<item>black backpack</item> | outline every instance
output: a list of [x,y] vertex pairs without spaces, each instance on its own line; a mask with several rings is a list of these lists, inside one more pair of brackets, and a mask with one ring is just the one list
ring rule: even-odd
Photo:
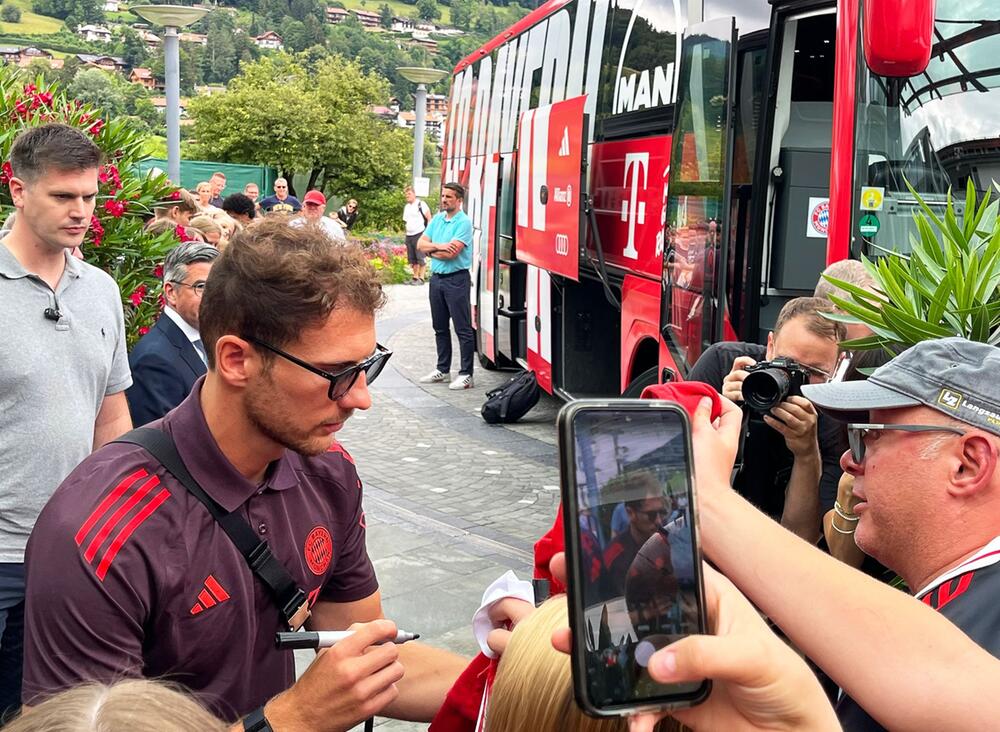
[[535,406],[540,396],[540,391],[534,371],[523,371],[501,387],[487,392],[486,399],[481,411],[483,419],[489,424],[516,422]]

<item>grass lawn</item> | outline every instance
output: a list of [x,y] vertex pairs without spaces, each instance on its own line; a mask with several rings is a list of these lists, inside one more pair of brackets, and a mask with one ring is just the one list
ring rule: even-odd
[[21,23],[0,23],[0,32],[11,35],[30,34],[49,34],[57,32],[65,26],[61,20],[47,16],[39,15],[32,12],[31,0],[4,0],[4,2],[12,4],[20,8],[22,12]]
[[[341,0],[346,9],[361,9],[377,13],[383,3],[388,5],[396,16],[411,18],[416,16],[416,7],[398,0]],[[435,23],[446,25],[450,24],[450,7],[439,4],[442,15]]]

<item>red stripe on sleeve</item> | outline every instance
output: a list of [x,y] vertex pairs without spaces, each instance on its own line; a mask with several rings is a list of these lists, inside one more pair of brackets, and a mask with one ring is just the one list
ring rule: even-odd
[[99,580],[103,581],[112,562],[119,551],[137,527],[156,511],[158,507],[170,497],[170,492],[162,488],[144,507],[141,511],[136,514],[123,528],[114,539],[101,561],[96,573]]
[[209,591],[214,595],[215,599],[221,602],[228,600],[230,596],[213,576],[209,575],[205,580],[205,584]]
[[149,475],[145,469],[140,468],[139,470],[125,478],[100,504],[90,515],[75,536],[76,545],[81,545],[86,536],[91,530],[97,522],[118,499],[138,480]]
[[158,476],[152,476],[142,485],[136,491],[129,499],[120,506],[104,524],[91,541],[84,554],[84,558],[88,563],[92,561],[100,547],[121,520],[159,484]]

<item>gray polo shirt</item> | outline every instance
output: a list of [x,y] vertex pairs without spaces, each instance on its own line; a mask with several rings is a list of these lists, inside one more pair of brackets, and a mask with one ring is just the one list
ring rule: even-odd
[[[3,324],[0,352],[0,520],[0,562],[23,562],[25,544],[42,507],[67,475],[92,452],[95,420],[105,396],[123,391],[132,384],[127,358],[122,302],[116,282],[105,272],[66,254],[66,266],[55,292],[39,277],[27,271],[0,240],[0,320]],[[44,316],[46,308],[56,308],[62,316],[56,322]]]

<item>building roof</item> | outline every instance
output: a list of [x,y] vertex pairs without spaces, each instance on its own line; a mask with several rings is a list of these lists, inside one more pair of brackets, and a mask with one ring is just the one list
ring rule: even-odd
[[15,46],[0,46],[0,55],[11,55],[20,54],[22,48]]
[[282,42],[282,39],[280,35],[274,31],[268,30],[253,39],[257,41],[266,40],[277,40],[278,42]]
[[360,17],[365,17],[377,19],[380,19],[380,13],[366,10],[359,9],[355,9],[351,11]]
[[338,15],[345,16],[349,14],[349,11],[345,9],[336,7],[326,7],[326,15]]
[[110,35],[111,31],[107,28],[90,24],[82,25],[77,28],[77,32],[90,32],[106,34]]
[[128,66],[127,62],[121,57],[107,55],[85,54],[76,54],[76,56],[82,63],[97,63],[100,61],[110,61],[117,66]]
[[136,67],[132,69],[132,74],[141,79],[153,79],[153,75],[151,70],[147,68]]

